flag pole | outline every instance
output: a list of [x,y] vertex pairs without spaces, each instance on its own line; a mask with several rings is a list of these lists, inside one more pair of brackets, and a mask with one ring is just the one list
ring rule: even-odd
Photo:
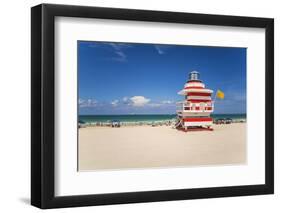
[[213,103],[215,103],[217,96],[218,89],[215,94],[215,99],[214,97]]

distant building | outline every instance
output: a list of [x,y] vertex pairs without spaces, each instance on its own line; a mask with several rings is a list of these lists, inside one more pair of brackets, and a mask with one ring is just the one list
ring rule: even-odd
[[213,121],[210,115],[214,109],[214,103],[212,100],[211,96],[213,92],[212,90],[205,88],[205,86],[200,79],[200,73],[196,71],[189,72],[189,79],[184,86],[184,89],[178,92],[179,95],[182,95],[186,98],[182,101],[177,103],[177,112],[178,120],[177,127],[185,130],[197,128],[203,129],[207,129],[212,130],[211,128]]

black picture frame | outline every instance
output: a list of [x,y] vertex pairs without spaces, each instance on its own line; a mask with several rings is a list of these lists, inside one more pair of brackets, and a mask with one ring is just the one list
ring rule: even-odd
[[[165,201],[175,200],[237,196],[268,194],[274,193],[274,20],[270,18],[245,17],[171,12],[107,8],[97,7],[74,6],[46,4],[42,4],[31,8],[31,124],[31,204],[42,209],[51,208],[70,207],[113,204]],[[257,185],[231,186],[207,188],[185,189],[154,191],[119,193],[105,194],[62,196],[56,197],[54,193],[55,186],[54,153],[55,114],[54,107],[55,103],[54,66],[54,21],[57,16],[70,17],[93,18],[137,21],[190,24],[245,27],[258,28],[264,28],[266,33],[265,66],[266,103],[265,110],[266,119],[265,138],[265,184]]]

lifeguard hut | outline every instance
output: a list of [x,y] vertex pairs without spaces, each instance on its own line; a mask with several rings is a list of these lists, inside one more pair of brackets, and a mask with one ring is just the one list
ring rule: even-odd
[[214,109],[214,103],[212,100],[211,96],[213,92],[212,90],[205,88],[205,84],[200,80],[200,73],[196,71],[193,71],[189,73],[188,79],[184,86],[182,90],[177,93],[184,96],[184,100],[180,102],[177,102],[177,120],[176,127],[183,130],[187,131],[192,130],[214,130],[211,128],[213,120],[210,116]]

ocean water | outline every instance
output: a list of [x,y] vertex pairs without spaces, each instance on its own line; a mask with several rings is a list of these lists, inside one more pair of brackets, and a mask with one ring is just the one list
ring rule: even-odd
[[[139,115],[133,114],[135,115],[79,115],[79,121],[82,121],[86,123],[94,123],[99,122],[104,123],[116,120],[121,122],[128,123],[133,122],[131,123],[138,122],[145,122],[143,123],[152,122],[157,122],[172,121],[176,119],[176,114],[143,114]],[[234,120],[237,120],[246,119],[246,114],[214,114],[210,115],[215,119],[222,118],[230,118]]]

